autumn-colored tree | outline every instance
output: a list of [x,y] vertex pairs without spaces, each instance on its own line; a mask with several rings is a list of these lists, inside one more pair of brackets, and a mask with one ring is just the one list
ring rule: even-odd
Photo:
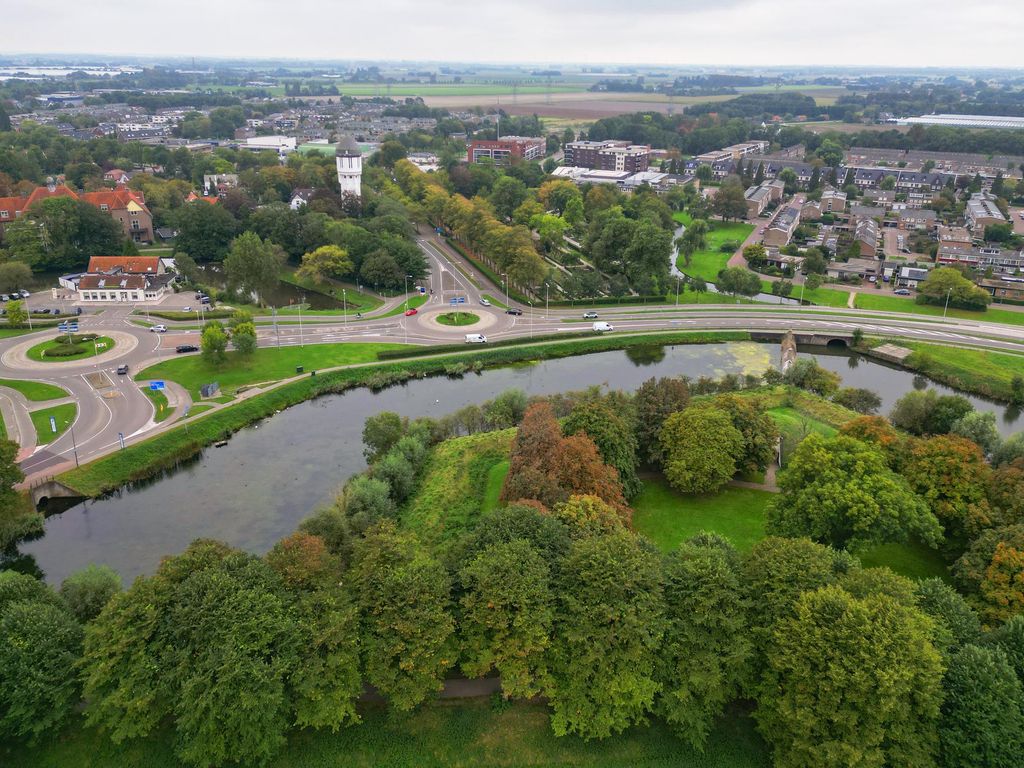
[[945,528],[947,541],[952,541],[953,546],[962,546],[966,539],[991,524],[987,498],[991,472],[979,447],[965,438],[952,435],[943,435],[915,441],[903,471],[915,492],[927,501],[932,511]]
[[594,495],[615,507],[625,509],[625,502],[617,471],[603,462],[593,441],[587,436],[581,434],[563,437],[550,405],[539,401],[528,408],[512,445],[509,470],[501,495],[502,500],[534,499],[551,508],[575,495]]
[[862,415],[851,420],[842,425],[839,430],[840,434],[846,435],[880,448],[886,457],[888,463],[894,470],[899,471],[906,459],[906,455],[909,448],[907,437],[899,432],[885,417],[874,415]]
[[567,526],[571,536],[576,537],[584,535],[598,535],[619,530],[631,524],[630,508],[616,508],[594,495],[573,495],[567,501],[555,506],[553,514]]
[[974,602],[983,618],[989,625],[994,626],[1024,611],[1024,525],[1018,525],[986,530],[975,540],[954,565],[953,574],[958,583]]
[[637,442],[632,422],[632,415],[621,411],[611,398],[589,398],[576,404],[562,426],[566,435],[584,434],[594,441],[604,462],[616,469],[626,497],[631,498],[639,493],[641,486],[637,473]]
[[317,536],[301,532],[296,532],[277,542],[266,556],[267,564],[281,577],[285,584],[294,589],[311,589],[337,580],[340,569],[340,560],[330,553],[323,539]]

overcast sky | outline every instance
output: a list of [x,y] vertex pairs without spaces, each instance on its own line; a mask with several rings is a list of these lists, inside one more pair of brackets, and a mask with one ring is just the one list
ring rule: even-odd
[[229,57],[600,63],[609,62],[724,65],[791,64],[898,66],[1024,66],[1019,46],[1024,34],[1024,0],[857,0],[853,3],[816,0],[456,0],[174,0],[165,4],[122,0],[36,0],[25,2],[10,1],[0,18],[0,53],[33,52],[224,56]]

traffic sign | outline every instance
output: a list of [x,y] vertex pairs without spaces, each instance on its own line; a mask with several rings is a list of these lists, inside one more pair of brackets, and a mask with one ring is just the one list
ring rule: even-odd
[[51,416],[49,418],[52,433],[56,433],[57,431],[57,426],[56,422],[55,417]]
[[124,433],[122,432],[118,432],[118,437],[121,449],[123,450],[125,448]]
[[165,389],[165,381],[154,381],[150,383],[150,390],[157,391]]

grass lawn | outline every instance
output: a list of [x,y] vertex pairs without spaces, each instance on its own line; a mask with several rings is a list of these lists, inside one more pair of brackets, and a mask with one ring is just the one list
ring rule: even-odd
[[467,326],[476,324],[480,319],[478,315],[468,312],[458,311],[460,312],[449,312],[438,315],[437,320],[440,324],[448,326]]
[[[803,292],[803,299],[817,305],[833,307],[848,307],[849,293],[844,291],[834,289],[823,286],[813,290],[805,288]],[[790,297],[796,299],[802,298],[799,286],[795,286],[793,292]],[[767,287],[768,292],[770,292],[770,283]],[[859,302],[859,293],[857,301]]]
[[154,418],[155,422],[159,423],[165,420],[172,414],[174,409],[170,408],[168,400],[164,392],[160,390],[152,390],[147,386],[139,388],[154,405]]
[[172,380],[182,385],[198,400],[200,387],[205,383],[218,382],[224,395],[233,395],[241,386],[274,381],[294,376],[296,366],[304,366],[307,372],[323,368],[376,361],[379,351],[401,349],[406,345],[381,343],[339,343],[335,344],[311,344],[305,347],[259,348],[250,357],[244,357],[235,352],[227,352],[225,361],[219,365],[207,361],[199,354],[167,360],[150,367],[139,373],[137,378],[144,380]]
[[43,355],[47,350],[63,345],[63,341],[56,339],[41,343],[30,348],[26,353],[29,359],[39,362],[63,362],[71,360],[79,360],[86,357],[101,356],[115,348],[115,342],[111,337],[101,336],[94,340],[80,342],[74,345],[79,351],[74,355],[55,357]]
[[838,433],[836,428],[824,422],[807,415],[792,407],[782,406],[766,410],[776,423],[783,438],[783,453],[784,461],[792,452],[800,441],[812,433],[820,434],[826,437],[830,437]]
[[[913,299],[896,297],[889,295],[866,292],[858,292],[855,302],[856,308],[884,311],[919,314],[942,317],[944,307],[930,304],[917,304]],[[991,307],[986,311],[982,312],[948,308],[947,317],[1013,325],[1024,325],[1024,312]]]
[[[741,222],[720,222],[712,221],[710,230],[707,236],[707,248],[693,253],[690,266],[686,266],[681,256],[676,266],[683,272],[692,277],[699,277],[708,282],[714,282],[719,272],[726,267],[727,263],[734,252],[722,253],[719,246],[731,240],[741,244],[755,227]],[[674,218],[681,223],[688,223],[677,213]]]
[[345,303],[350,311],[369,311],[381,305],[382,301],[379,297],[359,291],[358,287],[341,281],[329,279],[324,283],[317,283],[310,279],[297,276],[294,269],[287,269],[281,273],[281,281],[312,291],[330,296]]
[[915,354],[908,358],[907,363],[910,367],[927,373],[937,379],[958,388],[1008,400],[1012,398],[1011,382],[1014,376],[1024,375],[1024,356],[969,348],[900,341],[900,345],[913,349]]
[[935,577],[950,581],[950,576],[946,563],[938,552],[918,542],[904,544],[892,543],[878,545],[856,553],[865,567],[887,566],[897,573],[916,579]]
[[507,309],[508,305],[502,301],[496,298],[492,294],[483,293],[482,297],[490,302],[492,306],[502,309]]
[[25,380],[0,379],[0,387],[6,387],[17,391],[24,395],[29,401],[39,402],[67,397],[69,393],[61,387],[41,382]]
[[37,327],[33,329],[25,328],[0,328],[0,339],[15,337],[38,331],[41,329]]
[[[73,402],[32,411],[29,414],[37,436],[37,445],[44,445],[48,444],[62,435],[72,423],[77,413],[77,406]],[[50,421],[51,416],[55,419],[57,431],[53,433]]]
[[414,294],[397,306],[387,312],[380,314],[376,314],[371,317],[363,318],[367,320],[375,320],[402,314],[406,311],[406,305],[410,308],[419,308],[428,301],[430,295],[422,294]]
[[1,413],[0,415],[0,440],[7,440],[8,436],[5,423]]
[[726,537],[741,551],[748,551],[754,543],[765,536],[766,507],[774,494],[752,489],[728,487],[716,495],[684,495],[672,489],[663,477],[644,479],[642,492],[631,502],[634,510],[633,524],[636,531],[648,537],[663,551],[670,551],[683,541],[702,531],[714,531]]
[[[498,714],[484,701],[428,703],[407,716],[394,716],[378,705],[361,707],[363,723],[332,733],[328,729],[294,731],[284,748],[267,764],[269,768],[308,768],[315,766],[338,768],[449,768],[453,766],[487,766],[491,768],[566,768],[570,767],[617,768],[628,766],[691,768],[769,768],[769,752],[750,718],[729,712],[711,732],[703,755],[675,736],[658,720],[607,739],[586,741],[576,737],[555,737],[550,728],[548,711],[543,704],[515,703]],[[24,768],[107,768],[177,768],[182,763],[173,755],[173,735],[165,731],[152,737],[115,746],[106,738],[75,725],[60,736],[33,748],[17,747],[0,751],[4,764]]]
[[506,460],[493,465],[488,472],[486,484],[483,497],[482,510],[485,514],[497,508],[499,503],[499,499],[502,488],[510,467],[510,462]]

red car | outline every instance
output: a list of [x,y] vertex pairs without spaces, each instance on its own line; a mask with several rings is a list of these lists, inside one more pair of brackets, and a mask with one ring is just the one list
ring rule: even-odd
[[412,316],[417,314],[418,312],[416,308],[410,308],[404,312],[405,316]]

